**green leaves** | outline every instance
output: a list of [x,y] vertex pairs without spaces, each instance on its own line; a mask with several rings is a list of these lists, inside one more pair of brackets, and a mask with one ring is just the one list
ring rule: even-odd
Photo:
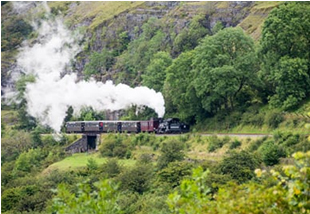
[[161,169],[162,169],[168,166],[169,163],[176,161],[180,161],[184,159],[184,152],[182,151],[184,147],[184,144],[173,139],[169,141],[164,143],[161,150],[162,154],[159,158],[158,161],[158,168]]
[[90,57],[90,61],[85,67],[84,73],[87,79],[92,75],[94,75],[102,73],[106,73],[112,66],[114,62],[112,61],[114,61],[113,57],[111,53],[105,49],[103,49],[100,53],[96,52],[92,53],[92,54]]
[[157,52],[151,60],[150,64],[147,66],[146,71],[144,75],[142,75],[143,81],[143,85],[148,86],[148,87],[153,89],[158,92],[162,91],[164,82],[166,78],[166,68],[170,66],[172,62],[171,56],[166,52]]
[[217,34],[211,37],[206,37],[203,41],[201,45],[196,48],[196,57],[194,58],[193,65],[196,75],[194,84],[198,97],[202,100],[203,108],[210,112],[214,112],[223,107],[226,109],[234,108],[236,98],[239,92],[247,85],[251,86],[252,82],[256,80],[256,70],[257,66],[256,61],[256,56],[254,50],[254,44],[252,39],[244,34],[240,28],[228,28],[218,32]]
[[207,204],[211,198],[209,194],[211,189],[204,184],[210,171],[203,171],[202,167],[199,167],[195,169],[194,168],[191,179],[184,179],[180,186],[180,194],[177,191],[169,195],[167,202],[171,211],[174,213],[186,213],[188,214],[203,213],[203,210],[207,208]]
[[65,185],[59,185],[57,192],[57,196],[53,200],[53,205],[52,209],[54,213],[61,214],[71,213],[74,214],[82,214],[86,213],[93,214],[112,214],[121,213],[118,205],[117,204],[118,195],[117,192],[118,186],[114,184],[108,180],[104,180],[94,184],[95,190],[92,190],[89,184],[85,183],[78,184],[78,191],[76,195],[70,192]]
[[310,170],[309,166],[310,152],[304,153],[299,152],[294,154],[295,164],[283,167],[284,174],[274,170],[270,170],[270,174],[263,170],[256,169],[255,171],[260,182],[258,183],[253,181],[240,185],[232,183],[220,187],[218,191],[211,196],[209,187],[206,184],[209,177],[209,170],[204,171],[201,167],[194,170],[191,178],[183,180],[180,186],[180,191],[176,191],[168,196],[167,202],[172,213],[225,213],[269,213],[267,214],[281,213],[290,214],[309,213],[309,192]]
[[271,90],[270,104],[275,107],[280,107],[286,110],[294,108],[304,99],[309,95],[310,91],[309,87],[310,83],[310,70],[309,65],[310,53],[309,49],[310,39],[310,25],[309,4],[293,2],[281,5],[272,11],[266,20],[263,28],[260,53],[262,54],[262,76]]

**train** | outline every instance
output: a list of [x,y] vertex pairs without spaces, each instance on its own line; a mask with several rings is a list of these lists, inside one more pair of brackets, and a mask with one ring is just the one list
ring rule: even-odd
[[83,134],[91,133],[107,133],[111,132],[126,133],[142,133],[140,132],[147,133],[165,134],[176,133],[184,133],[189,132],[190,127],[186,124],[181,122],[178,118],[170,118],[166,119],[158,118],[151,118],[150,120],[138,121],[120,121],[122,120],[116,121],[107,120],[93,121],[74,121],[66,122],[66,133],[85,133]]

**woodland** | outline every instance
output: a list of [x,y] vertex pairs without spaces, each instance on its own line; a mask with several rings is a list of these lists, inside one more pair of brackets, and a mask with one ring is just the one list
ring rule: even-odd
[[[90,106],[83,108],[78,116],[69,106],[61,129],[62,135],[55,135],[51,127],[43,125],[27,112],[27,100],[25,96],[27,85],[36,81],[36,75],[23,75],[15,84],[19,102],[7,103],[2,96],[1,109],[1,213],[114,213],[176,213],[181,214],[212,213],[310,213],[310,7],[309,2],[82,2],[48,2],[52,17],[63,17],[65,25],[71,30],[84,35],[80,44],[83,48],[69,65],[81,80],[95,79],[102,82],[113,80],[116,84],[124,83],[132,87],[145,86],[163,94],[165,102],[165,118],[177,117],[191,126],[190,133],[173,136],[160,136],[150,133],[129,134],[113,133],[101,135],[97,151],[73,154],[66,153],[65,148],[82,136],[77,134],[66,135],[64,123],[68,121],[89,121],[107,119],[106,113],[96,111]],[[38,35],[29,18],[45,19],[43,10],[31,3],[26,11],[14,12],[12,2],[1,2],[1,83],[2,89],[10,86],[11,72],[16,66],[18,52],[24,41],[36,45]],[[143,120],[158,116],[153,109],[146,107],[137,113],[137,105],[120,112],[120,120]],[[220,133],[261,134],[262,136],[233,137],[216,135]],[[208,133],[212,136],[205,136],[201,134]]]

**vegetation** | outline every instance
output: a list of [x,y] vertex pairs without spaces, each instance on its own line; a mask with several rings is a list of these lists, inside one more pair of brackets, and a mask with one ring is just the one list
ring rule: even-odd
[[[109,75],[116,83],[121,82],[134,86],[143,85],[163,93],[166,105],[166,117],[178,117],[191,125],[191,132],[185,135],[173,136],[157,136],[145,133],[135,134],[112,133],[101,136],[99,150],[81,154],[66,154],[64,149],[81,136],[75,135],[52,136],[50,127],[43,127],[27,114],[27,104],[24,94],[27,83],[36,81],[34,76],[24,76],[15,84],[22,102],[12,105],[1,104],[1,213],[8,213],[195,213],[309,213],[310,177],[310,107],[309,2],[248,2],[250,8],[232,2],[181,2],[170,10],[165,3],[123,2],[49,2],[53,16],[64,15],[68,25],[73,29],[82,23],[87,25],[84,49],[76,58],[85,79],[93,77],[100,80]],[[31,26],[26,11],[23,15],[14,12],[10,2],[2,2],[2,67],[6,71],[0,75],[7,79],[22,41],[27,39],[35,46],[36,31]],[[105,119],[104,112],[96,112],[90,107],[83,108],[79,116],[74,115],[73,108],[69,107],[64,121]],[[137,106],[131,106],[121,119],[136,120],[156,117],[156,113],[148,108],[136,115]],[[264,137],[242,137],[202,136],[199,132],[222,133],[233,132],[262,133],[271,134]],[[238,16],[231,17],[227,13],[231,6]],[[43,12],[37,12],[36,17],[43,18]],[[132,16],[141,18],[132,22]],[[155,15],[164,11],[167,15]]]
[[296,107],[300,102],[302,100],[309,96],[309,77],[310,73],[309,64],[309,52],[307,46],[309,43],[309,16],[309,4],[299,3],[283,4],[277,9],[272,11],[266,20],[263,28],[261,45],[262,65],[262,75],[269,89],[271,89],[270,96],[270,102],[273,106],[280,107],[286,110]]

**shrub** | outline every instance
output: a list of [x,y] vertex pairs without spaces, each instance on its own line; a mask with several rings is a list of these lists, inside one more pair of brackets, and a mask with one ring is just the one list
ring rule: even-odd
[[93,171],[98,169],[98,163],[94,160],[96,159],[90,158],[89,157],[87,164],[87,166],[88,170]]
[[217,149],[222,148],[222,146],[230,141],[230,138],[228,137],[220,138],[216,136],[212,136],[208,138],[209,143],[208,146],[208,151],[211,152],[215,151]]
[[293,154],[295,152],[303,151],[302,152],[310,151],[310,136],[309,138],[308,136],[309,140],[307,140],[307,137],[300,137],[299,142],[296,144],[295,144],[288,148],[286,148],[286,153],[289,155]]
[[264,142],[269,138],[266,136],[262,138],[260,138],[254,141],[249,145],[248,150],[249,152],[253,152],[257,150],[263,143]]
[[92,190],[89,184],[85,182],[77,186],[78,190],[78,194],[72,193],[69,191],[68,187],[64,185],[60,185],[57,190],[57,194],[53,200],[52,209],[50,213],[91,213],[95,214],[106,213],[121,213],[117,204],[119,196],[117,192],[117,186],[108,180],[104,180],[94,184],[96,190]]
[[107,177],[109,178],[117,176],[119,174],[120,174],[122,167],[119,163],[117,159],[113,158],[111,158],[107,160],[107,162],[102,165],[102,169],[101,170],[106,176]]
[[285,141],[291,136],[293,135],[291,134],[293,133],[289,132],[276,131],[273,133],[273,137],[275,141],[276,142],[280,144],[281,144]]
[[133,167],[128,169],[127,169],[122,173],[118,176],[117,180],[121,182],[121,189],[139,193],[140,194],[142,194],[149,189],[153,175],[153,170],[152,165],[148,164],[138,164]]
[[265,122],[269,127],[273,129],[277,128],[279,124],[283,121],[283,117],[282,113],[276,110],[273,110],[269,112],[268,111],[265,117]]
[[33,167],[38,167],[42,164],[41,161],[45,159],[47,156],[48,155],[47,150],[43,150],[39,148],[37,149],[31,149],[27,152],[25,152],[21,153],[15,163],[15,168],[13,168],[17,171],[28,172],[30,172]]
[[127,157],[129,153],[128,150],[130,150],[130,149],[127,142],[126,141],[127,136],[121,135],[122,134],[119,134],[115,135],[109,135],[103,142],[99,149],[100,153],[103,157],[117,157],[122,158],[126,157],[127,154]]
[[166,182],[170,183],[172,188],[173,188],[179,185],[181,180],[185,177],[191,174],[191,169],[193,165],[192,163],[182,162],[171,162],[173,163],[169,163],[167,167],[160,171],[158,173],[159,180],[162,182]]
[[157,165],[159,169],[162,169],[166,167],[170,163],[176,161],[180,161],[184,159],[184,154],[182,150],[184,149],[184,144],[175,140],[176,139],[173,139],[169,140],[162,144],[161,153],[162,153],[158,160],[158,164]]
[[300,141],[300,136],[297,134],[290,136],[283,142],[283,146],[288,147],[290,147],[296,144]]
[[242,183],[254,177],[254,169],[259,166],[259,160],[253,155],[245,151],[242,151],[238,153],[236,152],[232,152],[229,156],[224,158],[218,167],[219,172],[224,174],[228,174],[239,183]]
[[233,149],[237,148],[241,146],[241,142],[240,141],[236,139],[237,140],[232,141],[229,148],[232,149]]
[[[238,213],[281,213],[285,214],[298,213],[308,213],[310,204],[309,197],[309,186],[310,170],[309,166],[310,152],[304,153],[299,152],[292,155],[297,163],[294,165],[284,166],[282,171],[271,170],[270,174],[260,170],[255,170],[258,178],[263,182],[250,182],[240,185],[235,184],[231,182],[227,185],[219,187],[215,199],[210,193],[210,187],[206,181],[210,176],[208,171],[203,172],[201,168],[195,170],[191,178],[183,180],[180,186],[179,190],[169,195],[167,202],[170,208],[171,212],[176,213]],[[273,184],[270,183],[271,179]]]
[[259,153],[261,154],[263,162],[268,166],[272,166],[278,163],[279,163],[280,156],[281,157],[285,156],[285,154],[283,150],[272,141],[267,141],[266,143],[265,141],[259,149]]
[[152,162],[152,155],[144,153],[140,155],[138,159],[138,162],[143,164],[147,164]]

